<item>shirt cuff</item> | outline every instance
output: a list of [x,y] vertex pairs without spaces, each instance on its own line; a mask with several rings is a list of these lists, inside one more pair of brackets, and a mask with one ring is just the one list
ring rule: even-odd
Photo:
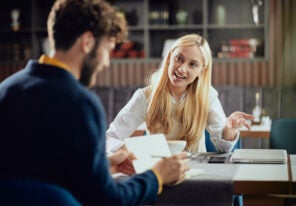
[[162,193],[163,187],[163,181],[159,173],[153,168],[151,169],[152,171],[155,175],[158,181],[158,186],[159,184],[157,195],[158,193],[158,195]]
[[239,129],[238,131],[237,129],[237,133],[234,139],[230,141],[226,140],[222,138],[219,141],[218,151],[227,152],[231,152],[233,148],[239,139],[240,135]]

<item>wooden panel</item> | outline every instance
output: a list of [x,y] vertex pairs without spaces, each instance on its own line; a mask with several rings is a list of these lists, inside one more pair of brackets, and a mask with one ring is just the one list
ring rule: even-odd
[[[281,112],[282,110],[281,116],[293,118],[296,117],[296,111],[295,107],[296,99],[296,87],[294,88],[283,88],[282,91],[282,95],[281,99],[282,105],[281,104],[282,109]],[[291,106],[292,105],[294,106]]]
[[[260,181],[260,184],[258,184],[258,181],[249,181],[237,180],[239,181],[234,181],[233,185],[233,189],[235,194],[245,194],[256,195],[263,194],[261,195],[272,194],[289,194],[289,189],[290,183],[287,181]],[[258,185],[255,188],[254,185]]]
[[296,41],[295,37],[296,33],[296,15],[295,13],[296,5],[295,1],[291,0],[285,0],[283,4],[284,11],[283,16],[284,27],[283,29],[286,34],[287,34],[283,40],[283,63],[284,77],[283,82],[284,80],[284,85],[295,85],[296,83],[296,71],[295,73],[296,68],[295,63],[296,65],[295,53],[296,45]]
[[2,81],[9,76],[14,73],[20,70],[24,67],[26,63],[1,63],[0,61],[0,82]]
[[[268,65],[266,62],[262,62],[258,61],[254,62],[245,62],[214,62],[213,66],[212,77],[212,82],[214,86],[236,85],[241,86],[264,86],[268,83],[267,79],[269,78]],[[97,77],[97,86],[140,86],[144,85],[145,80],[150,72],[158,68],[159,62],[140,62],[137,61],[133,62],[120,62],[112,63],[109,68],[99,73]]]
[[278,197],[274,197],[267,195],[263,196],[253,195],[244,195],[243,198],[243,205],[246,206],[281,206],[285,205],[285,199],[283,198]]
[[268,138],[269,140],[270,136],[270,132],[268,131],[251,131],[248,130],[244,131],[240,131],[240,137],[243,138]]

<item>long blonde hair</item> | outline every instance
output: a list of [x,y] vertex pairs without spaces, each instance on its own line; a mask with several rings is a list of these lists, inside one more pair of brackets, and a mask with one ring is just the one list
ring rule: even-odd
[[[180,133],[176,134],[177,139],[187,141],[186,150],[189,151],[195,151],[197,148],[199,140],[206,127],[207,118],[209,107],[209,93],[211,85],[212,59],[211,51],[207,41],[197,34],[188,34],[176,40],[164,58],[158,70],[151,76],[148,87],[146,87],[146,95],[148,99],[148,109],[146,119],[147,129],[152,133],[161,133],[168,134],[172,129],[174,125],[173,124],[172,115],[177,115],[178,120],[182,126]],[[169,90],[169,82],[168,71],[170,56],[177,47],[197,45],[201,51],[204,63],[203,74],[195,79],[187,88],[187,92],[185,101],[182,105],[173,106]]]

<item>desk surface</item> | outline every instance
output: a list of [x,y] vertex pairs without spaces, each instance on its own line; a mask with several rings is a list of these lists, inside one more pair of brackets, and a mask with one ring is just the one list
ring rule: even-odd
[[296,195],[296,155],[289,155],[289,161],[285,164],[240,164],[228,163],[224,164],[204,163],[207,162],[193,159],[189,162],[191,168],[203,169],[205,173],[186,180],[178,186],[165,186],[163,192],[158,199],[153,205],[197,205],[216,206],[218,201],[219,206],[226,206],[231,205],[233,194],[251,195],[262,196],[275,194],[276,195],[282,194],[284,195],[291,194]]
[[230,163],[224,164],[217,164],[199,163],[198,161],[192,160],[190,163],[191,168],[199,168],[204,170],[206,172],[204,174],[196,177],[193,177],[192,180],[204,179],[213,180],[220,180],[233,181],[233,190],[235,194],[289,194],[291,193],[296,194],[296,155],[290,155],[290,159],[287,164],[234,164]]
[[[266,197],[266,195],[292,194],[291,189],[293,181],[295,190],[296,160],[296,156],[295,154],[287,164],[235,164],[231,163],[221,164],[211,164],[202,162],[199,160],[194,159],[189,162],[191,168],[204,169],[204,174],[190,178],[179,185],[171,187],[164,187],[164,191],[157,201],[155,205],[211,205],[209,206],[216,205],[222,206],[231,205],[233,194],[252,195]],[[293,176],[293,180],[291,179],[291,175]],[[291,162],[291,168],[289,166]]]

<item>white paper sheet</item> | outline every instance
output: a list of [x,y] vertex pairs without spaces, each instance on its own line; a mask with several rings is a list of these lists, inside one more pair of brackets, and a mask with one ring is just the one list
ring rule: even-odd
[[[134,137],[125,139],[125,143],[127,148],[130,152],[133,152],[137,159],[133,161],[133,165],[137,174],[145,171],[153,167],[156,162],[159,161],[160,158],[165,157],[169,157],[172,155],[165,137],[163,134],[153,134],[155,135],[150,135]],[[186,172],[186,179],[199,175],[203,174],[205,170],[201,169],[190,169],[190,170]]]
[[133,152],[137,159],[133,161],[133,164],[135,169],[137,173],[140,173],[146,170],[151,168],[160,158],[155,157],[158,156],[163,157],[167,157],[171,156],[171,153],[165,137],[163,134],[153,134],[155,135],[150,135],[134,137],[125,139],[125,143],[127,148],[130,152]]

